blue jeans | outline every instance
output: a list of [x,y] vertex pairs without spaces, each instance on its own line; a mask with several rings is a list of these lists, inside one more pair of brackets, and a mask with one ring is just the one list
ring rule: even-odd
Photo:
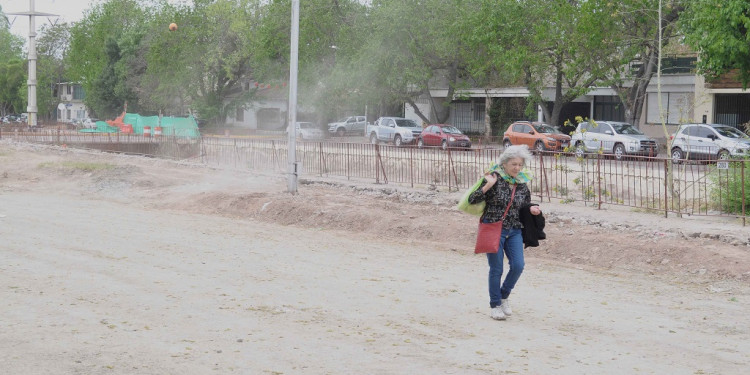
[[[489,266],[489,274],[488,281],[489,285],[490,307],[493,308],[501,304],[501,299],[507,299],[519,278],[524,268],[523,240],[521,229],[509,228],[503,228],[499,245],[499,249],[498,253],[486,253]],[[509,270],[504,280],[501,285],[501,280],[503,272],[503,253],[507,256],[509,264]]]

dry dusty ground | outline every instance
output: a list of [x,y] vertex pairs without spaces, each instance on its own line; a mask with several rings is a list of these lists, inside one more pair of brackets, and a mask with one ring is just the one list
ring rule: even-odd
[[0,142],[0,374],[10,374],[548,374],[745,374],[750,363],[750,229],[736,220],[713,218],[668,218],[617,207],[603,210],[543,201],[549,239],[538,248],[527,249],[527,267],[513,295],[514,316],[501,323],[488,318],[485,259],[471,253],[476,219],[453,209],[460,193],[317,179],[302,179],[297,196],[287,194],[285,178],[146,158]]

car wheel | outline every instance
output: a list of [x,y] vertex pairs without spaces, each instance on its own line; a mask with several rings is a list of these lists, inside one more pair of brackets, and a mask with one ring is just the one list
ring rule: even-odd
[[583,143],[581,142],[577,142],[575,145],[575,153],[576,157],[581,158],[585,157],[585,148]]
[[340,137],[344,137],[346,132],[344,128],[338,128],[336,134]]
[[401,136],[397,135],[396,135],[394,139],[394,145],[397,147],[401,147],[402,145],[402,141]]
[[377,134],[373,133],[370,135],[370,143],[373,144],[378,144]]
[[503,141],[503,147],[506,148],[510,147],[512,145],[510,141],[506,139],[506,140]]
[[545,151],[545,147],[542,141],[537,141],[534,146],[536,150],[536,151],[541,152]]
[[446,140],[443,140],[441,144],[441,148],[444,150],[446,150],[448,148],[448,144]]
[[616,160],[622,160],[622,159],[625,155],[625,149],[623,145],[621,144],[616,144],[613,150],[614,156]]
[[726,150],[720,150],[718,154],[718,159],[721,160],[726,160],[730,159],[730,153]]
[[417,142],[418,148],[424,148],[424,143],[423,139],[419,138]]
[[683,152],[680,148],[674,147],[671,152],[672,162],[675,163],[681,163],[684,157],[684,153]]

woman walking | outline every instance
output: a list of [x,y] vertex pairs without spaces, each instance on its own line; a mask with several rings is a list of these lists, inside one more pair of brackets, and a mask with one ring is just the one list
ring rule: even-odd
[[[503,220],[502,231],[497,253],[486,253],[489,266],[489,292],[491,312],[490,316],[497,320],[505,320],[512,312],[508,299],[525,266],[523,250],[524,246],[522,232],[523,226],[519,218],[521,208],[531,204],[531,194],[527,184],[531,177],[522,171],[532,157],[526,146],[508,146],[500,157],[498,167],[486,173],[483,181],[478,189],[469,196],[469,204],[475,204],[484,201],[486,205],[480,220],[485,223],[493,223]],[[503,254],[508,258],[509,270],[504,281],[502,280],[503,268]],[[533,216],[541,214],[539,206],[534,205],[528,208]]]

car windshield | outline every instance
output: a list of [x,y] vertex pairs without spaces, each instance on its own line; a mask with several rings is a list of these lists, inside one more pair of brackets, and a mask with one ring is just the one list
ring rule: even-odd
[[415,121],[408,119],[396,119],[397,126],[402,127],[419,127],[419,126]]
[[643,135],[643,133],[629,124],[612,124],[613,127],[615,131],[619,134],[639,135]]
[[312,128],[314,127],[312,123],[300,123],[299,126],[301,128],[305,128],[307,129]]
[[452,126],[445,126],[443,127],[442,128],[443,132],[450,134],[457,134],[459,135],[463,133],[458,129]]
[[538,124],[540,125],[535,125],[536,128],[539,133],[552,134],[561,134],[563,133],[550,125],[546,124]]
[[721,135],[728,138],[733,138],[750,139],[750,137],[746,134],[735,128],[731,127],[715,127],[714,129]]

